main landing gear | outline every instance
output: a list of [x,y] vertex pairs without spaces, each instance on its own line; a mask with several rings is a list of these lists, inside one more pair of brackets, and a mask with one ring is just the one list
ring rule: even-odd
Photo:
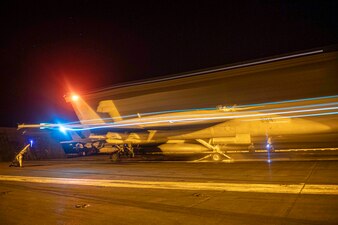
[[125,144],[123,145],[117,145],[115,146],[117,150],[114,152],[110,154],[110,159],[112,162],[116,162],[120,161],[120,159],[124,157],[127,158],[133,158],[135,156],[134,151],[134,149],[132,145],[130,144]]

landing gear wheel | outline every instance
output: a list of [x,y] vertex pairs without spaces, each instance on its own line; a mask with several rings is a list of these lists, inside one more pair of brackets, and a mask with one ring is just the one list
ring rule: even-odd
[[220,155],[222,154],[217,153],[213,153],[215,154],[211,154],[213,155],[211,156],[213,161],[220,161],[224,158]]

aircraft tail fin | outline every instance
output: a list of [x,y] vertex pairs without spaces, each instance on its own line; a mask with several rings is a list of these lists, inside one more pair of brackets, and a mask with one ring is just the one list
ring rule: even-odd
[[113,121],[116,122],[123,120],[113,101],[111,100],[103,100],[105,101],[100,101],[99,106],[98,104],[97,112],[107,113],[111,116]]
[[66,102],[70,102],[81,124],[86,125],[101,124],[105,124],[105,123],[101,117],[81,98],[78,96],[74,96],[76,95],[72,96],[65,96]]

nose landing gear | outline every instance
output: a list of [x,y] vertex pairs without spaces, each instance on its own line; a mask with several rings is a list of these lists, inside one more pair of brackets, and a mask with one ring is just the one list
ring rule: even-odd
[[224,157],[218,153],[215,153],[211,155],[212,160],[218,162],[218,161],[222,161]]

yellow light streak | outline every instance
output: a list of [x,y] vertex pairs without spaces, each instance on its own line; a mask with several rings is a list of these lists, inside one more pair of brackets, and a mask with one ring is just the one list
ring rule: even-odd
[[282,194],[315,194],[338,195],[338,185],[308,184],[303,183],[293,184],[261,184],[253,183],[255,184],[241,183],[216,183],[194,182],[179,182],[157,181],[145,181],[123,180],[92,179],[59,178],[49,177],[14,176],[0,175],[0,181],[21,182],[36,183],[69,185],[92,186],[116,188],[126,188],[149,189],[159,189],[182,190],[190,190],[192,191],[197,190],[218,191],[241,192],[277,193]]

